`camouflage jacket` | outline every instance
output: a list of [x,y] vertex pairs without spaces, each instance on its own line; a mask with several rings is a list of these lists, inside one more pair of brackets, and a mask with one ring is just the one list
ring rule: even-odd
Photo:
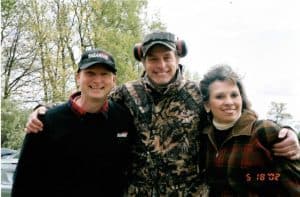
[[134,150],[133,171],[128,193],[129,196],[191,196],[203,196],[200,192],[205,192],[206,188],[202,188],[200,175],[199,162],[199,140],[200,134],[199,127],[201,110],[200,106],[202,102],[198,86],[195,82],[184,80],[180,74],[177,74],[177,79],[162,90],[156,91],[153,86],[146,77],[139,80],[127,83],[117,88],[111,95],[113,100],[126,106],[130,111],[134,119],[134,123],[138,131],[138,135]]

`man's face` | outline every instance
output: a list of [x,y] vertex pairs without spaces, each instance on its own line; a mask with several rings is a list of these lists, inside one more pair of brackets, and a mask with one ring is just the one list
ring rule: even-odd
[[157,85],[163,85],[167,84],[172,80],[175,75],[179,63],[179,59],[175,54],[175,52],[166,47],[162,45],[154,45],[149,51],[143,61],[144,66],[147,74],[150,79],[153,82]]
[[91,101],[98,101],[105,100],[107,96],[110,92],[113,87],[114,87],[116,79],[115,75],[104,67],[102,66],[96,65],[89,68],[81,70],[77,75],[77,81],[80,87],[81,91],[81,97],[87,99]]

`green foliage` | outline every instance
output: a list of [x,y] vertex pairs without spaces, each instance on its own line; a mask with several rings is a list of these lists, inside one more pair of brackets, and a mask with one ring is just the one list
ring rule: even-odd
[[10,12],[13,11],[14,7],[15,9],[16,0],[2,0],[1,3],[1,13],[2,17],[7,17],[7,14],[8,16]]
[[109,51],[113,54],[115,58],[117,63],[118,75],[118,84],[137,78],[137,71],[134,66],[134,61],[132,53],[132,50],[135,43],[138,42],[141,35],[141,28],[142,24],[140,19],[139,14],[141,7],[145,5],[145,1],[138,1],[134,0],[128,1],[111,0],[107,1],[91,1],[91,6],[93,11],[90,15],[90,19],[92,36],[92,46],[99,48],[103,48]]
[[[141,41],[144,34],[154,29],[165,29],[158,15],[147,16],[147,6],[148,0],[82,0],[78,1],[44,0],[24,0],[20,1],[12,0],[2,0],[1,5],[1,69],[1,82],[2,114],[2,146],[18,148],[24,135],[23,129],[26,121],[28,112],[22,109],[22,106],[34,106],[38,103],[44,102],[49,103],[65,101],[76,88],[75,77],[81,52],[89,48],[102,48],[112,53],[115,58],[117,66],[117,83],[120,84],[137,78],[141,72],[141,65],[133,59],[133,48],[136,43]],[[18,100],[18,106],[14,102]]]
[[1,105],[2,105],[1,114],[1,147],[6,147],[14,149],[18,149],[21,147],[23,139],[25,134],[24,130],[28,115],[29,115],[29,111],[18,106],[21,106],[15,103],[16,102],[11,102],[6,100],[2,100]]
[[118,73],[118,84],[138,78],[139,72],[137,63],[134,59],[133,54],[133,48],[135,43],[140,42],[143,35],[152,29],[164,29],[163,25],[160,21],[158,16],[151,16],[151,19],[147,18],[147,0],[99,0],[63,1],[49,0],[51,1],[27,0],[20,1],[6,0],[1,2],[4,6],[9,14],[3,15],[2,26],[3,31],[2,54],[2,66],[6,69],[3,69],[2,76],[4,82],[2,86],[4,99],[17,99],[23,102],[32,102],[34,106],[38,102],[57,102],[65,100],[76,87],[74,77],[77,70],[77,65],[81,53],[88,48],[102,48],[108,50],[116,58]]
[[134,60],[133,53],[133,48],[136,43],[140,42],[144,34],[152,30],[158,30],[156,29],[164,30],[165,28],[158,15],[153,16],[149,19],[147,15],[147,0],[116,0],[96,1],[90,0],[89,3],[91,13],[89,13],[89,21],[88,19],[90,30],[90,46],[98,48],[103,48],[111,52],[116,59],[118,72],[117,75],[117,83],[120,84],[137,78],[140,76],[141,72],[139,63]]

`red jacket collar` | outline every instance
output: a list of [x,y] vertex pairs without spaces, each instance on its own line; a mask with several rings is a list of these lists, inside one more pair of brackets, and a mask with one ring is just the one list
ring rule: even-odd
[[[84,116],[87,112],[75,102],[77,98],[81,95],[81,92],[77,92],[73,94],[72,94],[69,99],[70,106],[74,113],[75,113],[80,116]],[[109,106],[107,99],[102,106],[97,113],[102,113],[106,114],[108,112]]]

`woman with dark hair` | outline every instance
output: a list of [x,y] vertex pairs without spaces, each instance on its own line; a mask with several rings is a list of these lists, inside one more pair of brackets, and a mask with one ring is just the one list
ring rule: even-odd
[[272,155],[271,147],[275,143],[281,141],[278,137],[278,133],[281,127],[274,122],[267,120],[259,120],[255,112],[251,109],[241,81],[238,75],[228,65],[217,65],[208,72],[204,76],[200,83],[200,87],[204,102],[204,107],[210,124],[205,127],[202,138],[203,144],[203,150],[208,150],[202,156],[205,163],[207,181],[210,187],[210,196],[300,196],[300,160],[290,160]]

